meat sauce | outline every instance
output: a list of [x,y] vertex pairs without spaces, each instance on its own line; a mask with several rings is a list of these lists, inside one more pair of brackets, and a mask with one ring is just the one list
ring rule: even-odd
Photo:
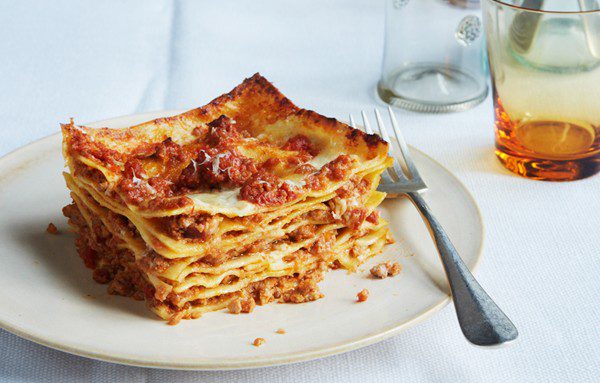
[[302,153],[306,153],[313,157],[318,155],[319,151],[310,139],[304,135],[299,135],[291,137],[282,147],[283,150],[293,151],[297,151]]
[[[240,188],[239,198],[261,206],[279,206],[287,203],[298,197],[301,188],[312,190],[323,190],[330,181],[344,180],[354,160],[348,155],[341,155],[318,170],[307,162],[319,153],[317,146],[306,135],[296,135],[287,140],[280,149],[294,153],[281,159],[271,158],[259,163],[241,153],[239,147],[240,142],[250,137],[249,133],[237,125],[235,121],[223,115],[208,124],[204,136],[189,144],[182,146],[168,138],[159,143],[142,143],[128,154],[117,152],[86,138],[84,132],[73,130],[73,149],[90,155],[114,169],[117,165],[123,176],[116,187],[128,203],[148,207],[159,206],[164,208],[169,199],[173,197],[181,197],[190,192]],[[293,167],[292,172],[306,175],[304,185],[296,185],[282,180],[274,173],[274,169],[282,164]],[[174,199],[170,203],[181,204]]]
[[297,194],[295,187],[287,183],[281,181],[281,179],[272,173],[263,172],[254,175],[240,190],[240,195],[241,199],[254,203],[261,206],[277,206],[282,205],[296,198]]

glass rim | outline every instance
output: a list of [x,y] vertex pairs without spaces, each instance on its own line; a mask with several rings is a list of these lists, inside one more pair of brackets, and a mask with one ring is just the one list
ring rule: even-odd
[[600,13],[600,8],[591,10],[567,11],[544,10],[529,8],[508,3],[507,1],[503,0],[487,0],[488,2],[495,3],[511,8],[529,12],[533,13],[548,14],[563,14],[570,15],[587,14]]

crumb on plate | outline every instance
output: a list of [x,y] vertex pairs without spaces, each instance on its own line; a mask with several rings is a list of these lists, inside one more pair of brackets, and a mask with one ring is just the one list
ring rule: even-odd
[[49,223],[46,230],[49,233],[55,235],[53,234],[58,234],[59,230],[58,229],[53,223]]
[[392,236],[390,232],[389,231],[386,235],[386,244],[392,244],[396,242],[396,241],[393,236]]
[[278,334],[284,334],[286,333],[285,329],[281,328],[277,329],[275,332]]
[[370,273],[373,277],[377,278],[382,279],[389,277],[393,277],[399,274],[402,270],[402,265],[398,263],[394,262],[395,263],[389,262],[384,262],[386,263],[381,263],[377,265],[370,269]]
[[369,291],[366,289],[362,289],[357,295],[357,301],[359,302],[363,302],[367,300],[369,296]]
[[263,338],[261,338],[259,337],[254,340],[252,344],[256,347],[258,347],[265,343],[267,341]]

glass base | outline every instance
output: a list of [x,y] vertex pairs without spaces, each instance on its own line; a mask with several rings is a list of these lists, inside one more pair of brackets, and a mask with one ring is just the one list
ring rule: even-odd
[[537,159],[513,155],[500,150],[496,149],[495,153],[502,164],[509,170],[521,176],[531,179],[549,181],[571,181],[590,177],[600,172],[600,159],[598,156],[574,160],[560,160]]
[[413,111],[433,113],[453,112],[469,109],[480,103],[486,98],[488,90],[487,85],[483,84],[472,76],[462,70],[439,63],[415,63],[400,69],[378,84],[378,93],[381,99],[388,104]]

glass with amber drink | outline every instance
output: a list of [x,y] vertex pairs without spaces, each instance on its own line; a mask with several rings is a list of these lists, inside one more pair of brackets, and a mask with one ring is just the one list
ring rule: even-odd
[[496,154],[505,167],[518,174],[533,179],[560,181],[576,180],[594,175],[600,171],[600,0],[482,0],[482,7],[492,81],[495,121]]

